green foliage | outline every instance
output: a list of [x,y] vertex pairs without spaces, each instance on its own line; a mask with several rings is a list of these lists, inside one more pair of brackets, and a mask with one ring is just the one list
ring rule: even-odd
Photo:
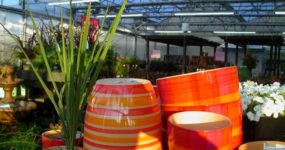
[[285,70],[285,61],[283,61],[285,60],[281,61],[280,66],[280,70],[284,72]]
[[134,57],[128,56],[124,57],[122,57],[117,60],[116,67],[116,75],[120,77],[130,77],[132,73],[136,72],[136,69],[137,71],[139,65],[139,61]]
[[151,61],[150,66],[150,71],[161,72],[178,72],[180,71],[178,67],[174,63],[170,62],[169,61],[168,65],[166,61],[157,60],[153,60],[155,61]]
[[242,62],[243,65],[247,66],[248,69],[251,70],[255,68],[256,68],[256,66],[258,62],[257,58],[253,57],[250,53],[247,53],[243,60],[243,64]]
[[16,124],[18,125],[8,126],[4,126],[4,125],[0,127],[0,149],[6,150],[4,149],[15,150],[32,150],[39,149],[40,147],[39,141],[38,141],[40,129],[38,126],[34,125],[33,124],[30,128],[30,125],[20,124]]
[[110,50],[109,48],[107,55],[105,59],[105,61],[102,67],[102,69],[100,73],[100,77],[106,78],[109,77],[115,77],[115,69],[117,62],[117,55],[112,48]]
[[251,77],[250,70],[246,67],[239,67],[238,70],[239,80],[242,81],[246,81],[250,79]]
[[[86,45],[88,38],[91,10],[91,3],[89,3],[85,22],[82,28],[78,46],[75,43],[75,35],[74,24],[71,0],[70,1],[70,12],[68,34],[68,40],[57,41],[55,30],[52,30],[52,37],[56,50],[55,50],[58,58],[60,69],[64,77],[64,81],[63,86],[56,84],[51,75],[52,70],[51,68],[51,64],[48,57],[48,52],[41,38],[41,34],[39,29],[35,22],[32,12],[30,14],[33,26],[36,33],[36,38],[38,42],[40,53],[39,53],[42,57],[48,74],[51,78],[53,88],[52,92],[40,75],[33,63],[31,65],[32,68],[43,88],[47,94],[61,120],[63,129],[63,136],[67,145],[67,149],[72,150],[74,149],[74,141],[77,130],[81,123],[80,121],[83,108],[82,107],[86,105],[87,100],[92,89],[92,85],[94,85],[103,66],[103,64],[118,26],[120,19],[126,4],[128,0],[124,0],[118,13],[108,31],[105,35],[100,45],[95,44],[91,50],[91,53],[86,51]],[[66,39],[65,34],[65,30],[63,26],[63,18],[61,17],[60,31],[61,33],[62,39]],[[22,49],[26,57],[30,62],[30,57],[25,52],[23,48]],[[18,45],[21,45],[20,41],[16,38],[14,38]],[[104,26],[104,20],[99,32],[99,34],[102,30]],[[13,38],[14,36],[7,29],[6,30]]]
[[[41,73],[47,73],[47,72],[44,61],[42,54],[41,56],[39,45],[36,45],[35,48],[35,52],[33,58],[31,60],[36,70]],[[53,71],[55,67],[59,67],[58,64],[59,64],[58,57],[56,51],[56,46],[54,45],[45,45],[46,55],[49,63],[52,68],[51,68]]]

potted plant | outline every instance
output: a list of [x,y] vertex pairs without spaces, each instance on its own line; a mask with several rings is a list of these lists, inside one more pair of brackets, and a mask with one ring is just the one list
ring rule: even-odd
[[285,130],[284,126],[285,120],[285,85],[281,85],[278,81],[271,84],[267,84],[265,85],[261,84],[251,81],[247,81],[242,83],[241,89],[242,101],[242,105],[244,117],[244,133],[246,140],[285,140]]
[[245,65],[248,69],[250,73],[251,76],[252,74],[252,69],[256,68],[258,61],[258,59],[254,57],[249,53],[247,53],[243,60],[243,63],[241,64]]
[[[83,109],[89,96],[90,91],[92,90],[92,86],[96,81],[101,69],[111,43],[114,36],[122,14],[128,0],[124,0],[118,13],[100,45],[96,53],[97,43],[93,47],[91,55],[87,55],[86,47],[88,38],[88,34],[90,21],[91,3],[89,3],[86,17],[86,21],[83,26],[79,44],[75,45],[72,10],[72,5],[70,0],[70,13],[68,35],[68,42],[65,42],[65,40],[57,41],[55,37],[53,38],[59,60],[60,71],[62,72],[64,79],[63,86],[56,84],[52,77],[51,78],[53,89],[49,89],[43,79],[39,74],[34,65],[31,62],[31,66],[35,73],[38,79],[52,103],[61,121],[63,136],[66,143],[67,149],[72,150],[74,149],[74,141],[76,137],[76,133],[81,122]],[[40,48],[40,54],[43,58],[49,77],[52,71],[47,57],[46,50],[41,39],[41,34],[34,20],[32,12],[30,14],[34,29],[36,33],[36,37]],[[63,23],[63,19],[61,19],[61,32],[64,33]],[[28,60],[31,61],[24,50],[23,51]],[[14,38],[18,44],[20,44],[18,39]],[[61,34],[63,39],[65,39],[64,34]],[[7,29],[6,31],[14,37]],[[104,25],[98,30],[101,31]],[[56,33],[52,30],[53,36]]]

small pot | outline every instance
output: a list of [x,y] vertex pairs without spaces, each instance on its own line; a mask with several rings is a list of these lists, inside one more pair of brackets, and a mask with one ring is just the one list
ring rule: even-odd
[[[65,142],[62,136],[62,131],[60,130],[50,130],[48,131],[47,131],[43,133],[42,134],[41,139],[42,143],[42,147],[43,149],[47,149],[53,147],[65,146]],[[82,146],[82,139],[83,141],[82,133],[79,131],[78,130],[76,137],[75,145],[78,146]]]
[[42,133],[41,139],[42,143],[42,148],[44,149],[56,146],[64,146],[65,144],[65,143],[62,137],[61,130],[51,130],[47,131],[44,131],[46,132]]
[[[43,150],[67,150],[67,147],[65,146],[53,146],[55,147],[51,147],[44,149],[43,147]],[[76,147],[75,150],[82,150],[82,148],[80,147]]]

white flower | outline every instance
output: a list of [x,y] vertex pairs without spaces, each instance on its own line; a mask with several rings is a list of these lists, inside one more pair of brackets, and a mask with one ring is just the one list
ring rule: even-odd
[[251,112],[248,112],[247,115],[249,120],[258,122],[260,120],[260,116],[257,115]]
[[242,82],[240,90],[241,94],[243,111],[247,116],[249,120],[254,121],[259,121],[260,117],[266,116],[267,117],[271,117],[278,118],[279,116],[284,114],[285,110],[285,99],[283,95],[285,95],[285,85],[281,86],[279,82],[274,82],[274,83],[270,85],[266,85],[258,84],[255,82],[251,81],[247,81],[243,83]]
[[265,86],[261,86],[259,91],[260,93],[260,94],[264,95],[265,94],[269,94],[271,90],[270,91],[270,86],[268,85],[263,85]]
[[281,93],[285,93],[285,85],[283,85],[276,91],[281,94]]
[[252,121],[254,120],[254,115],[255,117],[254,112],[253,114],[250,110],[247,114],[248,119]]
[[243,82],[243,85],[245,88],[248,87],[256,86],[257,84],[258,83],[248,80],[245,82]]
[[273,109],[272,108],[274,107],[274,103],[270,98],[266,97],[265,100],[265,101],[262,107],[262,112],[265,116],[270,117],[273,113]]
[[242,108],[243,112],[245,109],[246,111],[248,107],[248,103],[244,101],[242,101]]
[[264,102],[263,98],[259,96],[255,96],[254,98],[253,96],[253,101],[260,102],[258,103],[263,103]]
[[276,82],[274,82],[274,83],[270,85],[270,88],[271,92],[276,92],[280,87],[280,83]]

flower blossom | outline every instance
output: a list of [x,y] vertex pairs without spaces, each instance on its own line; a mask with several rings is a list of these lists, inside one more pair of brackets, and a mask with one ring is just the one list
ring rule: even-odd
[[272,84],[268,85],[259,84],[255,82],[251,81],[247,81],[242,83],[241,82],[240,89],[242,101],[242,106],[244,114],[248,117],[249,120],[258,122],[260,119],[260,117],[270,117],[277,118],[281,115],[284,115],[285,109],[285,85],[281,85],[279,82],[275,82]]

